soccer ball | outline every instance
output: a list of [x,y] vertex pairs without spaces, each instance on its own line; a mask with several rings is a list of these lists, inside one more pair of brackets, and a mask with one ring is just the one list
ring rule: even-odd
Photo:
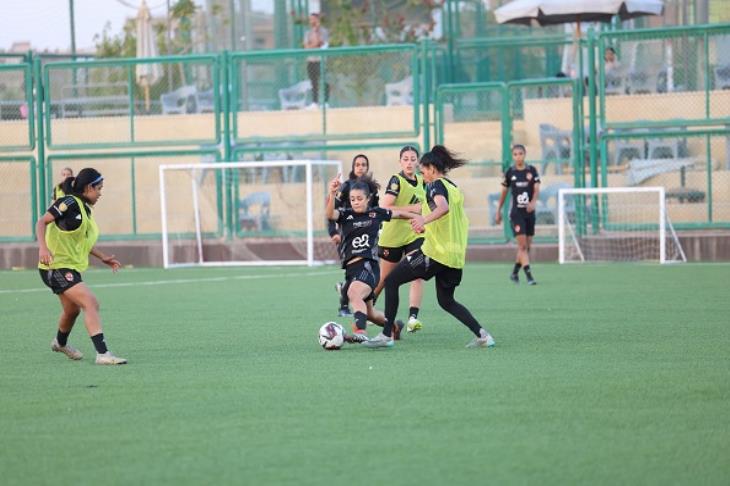
[[339,350],[344,343],[344,330],[341,325],[340,325],[335,322],[327,322],[319,329],[319,344],[326,350]]

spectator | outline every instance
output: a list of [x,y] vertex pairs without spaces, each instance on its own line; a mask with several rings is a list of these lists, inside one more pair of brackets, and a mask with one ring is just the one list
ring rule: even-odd
[[[327,29],[321,26],[320,17],[319,13],[312,13],[309,17],[309,21],[310,29],[304,34],[304,48],[309,49],[323,49],[328,47],[329,39],[329,33]],[[307,58],[307,71],[312,87],[313,102],[309,108],[317,108],[319,101],[319,88],[321,65],[320,56],[311,56]],[[329,85],[325,82],[324,89],[324,101],[326,105],[329,98]]]
[[611,74],[620,68],[620,63],[617,58],[615,49],[612,47],[606,47],[604,54],[604,59],[605,63],[604,68],[604,72],[607,74]]

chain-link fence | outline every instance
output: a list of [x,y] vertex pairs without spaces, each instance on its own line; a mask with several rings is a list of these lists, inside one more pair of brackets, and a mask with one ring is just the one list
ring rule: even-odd
[[701,227],[716,223],[727,224],[730,220],[730,131],[726,129],[693,131],[678,129],[659,130],[645,129],[641,130],[620,130],[604,136],[602,146],[602,182],[604,187],[621,187],[660,186],[665,188],[668,216],[677,228]]
[[34,142],[34,122],[32,96],[32,83],[31,66],[27,64],[19,64],[15,65],[0,65],[0,121],[2,125],[0,132],[0,152],[24,150],[32,149]]
[[[53,185],[57,184],[61,170],[68,166],[75,173],[86,167],[92,167],[98,170],[104,177],[103,197],[95,207],[95,216],[103,238],[112,239],[155,237],[160,235],[160,202],[158,169],[161,164],[212,162],[219,159],[217,151],[212,150],[204,152],[180,151],[172,152],[108,153],[104,154],[48,155],[46,170],[50,180],[45,190],[49,195],[49,201]],[[171,200],[183,205],[189,194],[172,195]]]
[[715,120],[730,121],[730,31],[730,24],[697,28],[653,29],[641,31],[628,31],[604,33],[599,38],[598,47],[603,60],[599,60],[599,78],[598,87],[601,97],[603,125],[607,127],[622,127],[640,119],[645,125],[687,125]]
[[453,80],[460,83],[477,82],[511,81],[516,80],[562,76],[563,50],[571,44],[564,35],[552,36],[541,35],[533,37],[471,39],[461,40],[456,43],[454,64],[451,68],[451,75]]
[[248,142],[301,139],[369,138],[417,135],[419,116],[418,49],[414,44],[360,48],[283,51],[264,53],[235,54],[231,56],[233,129],[236,140]]
[[36,181],[36,159],[31,156],[0,156],[0,178],[2,182],[2,190],[0,190],[0,207],[4,208],[2,214],[2,225],[0,225],[0,241],[6,242],[13,241],[32,241],[35,237],[34,225],[37,220],[38,204]]
[[219,141],[220,90],[218,58],[214,56],[192,56],[183,58],[159,58],[153,61],[124,59],[99,61],[51,63],[44,66],[45,88],[45,103],[48,145],[53,148],[81,148],[101,145],[110,146],[194,144]]

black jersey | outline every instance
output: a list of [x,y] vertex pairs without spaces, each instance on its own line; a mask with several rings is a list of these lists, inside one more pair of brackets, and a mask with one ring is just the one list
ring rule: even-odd
[[389,210],[374,206],[363,213],[356,213],[350,208],[339,210],[339,217],[337,221],[342,233],[342,240],[338,248],[343,268],[353,258],[360,257],[374,261],[378,261],[378,239],[381,223],[390,220],[393,213]]
[[[427,185],[426,192],[426,201],[431,211],[434,211],[436,208],[435,196],[440,195],[444,197],[448,204],[448,191],[441,179],[438,179],[433,182]],[[458,187],[452,181],[444,177],[443,179],[445,179],[450,182],[453,186]]]
[[[349,209],[351,206],[349,196],[350,188],[358,179],[347,179],[341,184],[340,189],[335,195],[334,206],[335,210]],[[370,199],[368,202],[368,207],[375,207],[379,206],[379,197],[376,191],[375,193],[371,194]],[[337,226],[335,221],[328,220],[328,232],[331,237],[338,233]]]
[[502,185],[507,188],[511,188],[512,201],[511,214],[527,212],[527,207],[533,196],[534,192],[534,185],[540,183],[540,178],[538,173],[534,166],[530,165],[526,165],[524,169],[519,170],[514,166],[510,167],[504,174]]
[[[82,215],[81,210],[75,198],[71,196],[65,196],[54,201],[47,211],[53,215],[56,224],[61,230],[68,231],[72,231],[78,228],[82,222]],[[86,214],[90,214],[91,210],[90,206],[84,202]]]

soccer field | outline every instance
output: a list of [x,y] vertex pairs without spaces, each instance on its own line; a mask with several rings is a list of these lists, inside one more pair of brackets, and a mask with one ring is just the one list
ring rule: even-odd
[[93,365],[93,348],[80,321],[69,341],[87,355],[77,363],[49,350],[59,311],[58,299],[43,286],[36,271],[0,273],[1,328],[0,467],[2,484],[487,484],[726,484],[730,475],[730,341],[729,264],[571,266],[535,265],[536,287],[514,286],[506,280],[511,265],[469,265],[456,295],[497,338],[496,349],[464,349],[471,336],[466,328],[437,308],[432,283],[428,283],[421,315],[425,330],[406,337],[392,349],[372,350],[351,346],[337,352],[325,352],[317,345],[317,327],[331,319],[350,327],[350,321],[334,318],[337,303],[333,285],[342,275],[335,267],[217,269],[90,271],[84,277],[100,300],[107,343],[113,352],[130,360],[127,366],[105,367]]

